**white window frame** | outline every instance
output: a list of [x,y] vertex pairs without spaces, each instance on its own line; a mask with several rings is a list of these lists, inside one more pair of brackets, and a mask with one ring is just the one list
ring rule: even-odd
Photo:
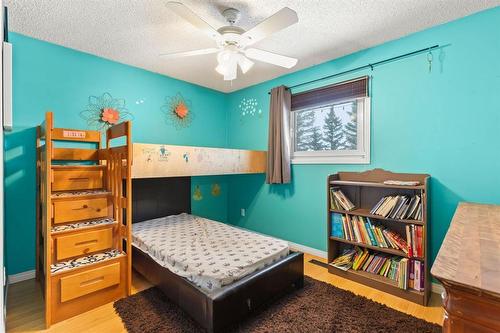
[[[358,112],[357,119],[358,130],[357,143],[358,150],[320,151],[295,151],[295,116],[291,113],[290,126],[290,140],[291,164],[370,164],[370,136],[371,101],[369,97],[364,97],[355,99],[358,101],[358,109],[361,108],[361,112]],[[354,99],[345,100],[333,103],[333,105],[345,103]],[[315,109],[323,106],[318,106],[313,108]],[[290,112],[300,112],[300,110]]]

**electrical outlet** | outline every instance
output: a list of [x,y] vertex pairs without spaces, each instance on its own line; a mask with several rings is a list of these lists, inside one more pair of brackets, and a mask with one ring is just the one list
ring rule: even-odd
[[244,217],[246,216],[246,209],[245,208],[241,208],[241,216]]

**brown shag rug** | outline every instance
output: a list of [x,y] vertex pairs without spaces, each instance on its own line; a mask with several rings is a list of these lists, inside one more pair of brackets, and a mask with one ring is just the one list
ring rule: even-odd
[[[229,332],[334,332],[338,333],[367,332],[373,333],[400,332],[413,332],[418,333],[435,332],[440,333],[442,327],[397,311],[386,306],[320,281],[305,276],[304,288],[294,292],[257,311],[238,326],[231,328]],[[151,288],[113,303],[116,311],[122,319],[128,331],[132,333],[167,332],[203,332],[203,330],[180,309],[169,301],[159,289]]]

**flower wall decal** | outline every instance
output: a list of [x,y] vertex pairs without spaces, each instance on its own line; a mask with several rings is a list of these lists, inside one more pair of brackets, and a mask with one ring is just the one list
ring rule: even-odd
[[165,102],[161,109],[165,114],[167,118],[167,122],[173,125],[176,129],[180,129],[188,127],[194,119],[194,115],[191,109],[191,101],[184,98],[181,93],[178,93],[174,96],[170,96],[165,98]]
[[211,185],[211,195],[215,197],[216,197],[220,196],[221,192],[221,188],[219,184],[215,183]]
[[200,186],[198,185],[196,185],[194,191],[192,198],[196,201],[201,201],[203,198],[202,192]]
[[125,106],[125,100],[123,99],[114,98],[107,92],[100,96],[89,96],[87,108],[80,113],[80,116],[86,121],[88,127],[102,131],[117,123],[133,119],[132,115]]

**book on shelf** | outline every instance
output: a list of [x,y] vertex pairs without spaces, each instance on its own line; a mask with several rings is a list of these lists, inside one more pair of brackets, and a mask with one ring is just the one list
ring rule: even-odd
[[349,199],[341,190],[337,188],[331,187],[330,190],[330,203],[331,209],[339,210],[343,210],[350,211],[356,208],[355,206]]
[[333,260],[330,265],[339,269],[346,271],[350,269],[357,271],[364,271],[371,274],[382,276],[395,281],[397,286],[402,289],[406,289],[410,288],[420,291],[424,291],[424,266],[422,261],[372,252],[366,249],[362,250],[357,246],[353,248],[344,250],[341,255]]
[[414,274],[413,279],[411,284],[413,289],[419,291],[424,291],[425,289],[425,283],[424,285],[425,277],[425,269],[424,262],[419,260],[412,260],[413,270]]
[[333,260],[330,264],[331,265],[335,267],[344,271],[348,270],[352,267],[353,259],[356,253],[356,249],[346,249],[340,256]]
[[337,214],[333,213],[332,216],[332,236],[339,238],[345,238],[344,234],[343,221],[341,214]]
[[420,185],[420,182],[418,181],[409,181],[391,180],[387,180],[382,183],[388,185],[409,186],[415,186]]
[[408,253],[410,257],[417,257],[421,258],[424,257],[424,253],[423,249],[424,249],[423,243],[425,238],[424,237],[424,230],[423,226],[413,225],[406,225],[406,235],[408,247]]
[[410,195],[389,195],[381,198],[374,206],[371,210],[370,213],[374,215],[379,215],[386,218],[397,219],[418,220],[422,220],[422,201],[420,195],[408,196]]
[[360,243],[383,248],[391,248],[403,251],[403,252],[408,255],[409,247],[406,240],[396,232],[387,228],[382,225],[376,225],[368,218],[361,216],[353,216],[345,214],[336,213],[332,213],[332,237],[343,238],[349,241]]

